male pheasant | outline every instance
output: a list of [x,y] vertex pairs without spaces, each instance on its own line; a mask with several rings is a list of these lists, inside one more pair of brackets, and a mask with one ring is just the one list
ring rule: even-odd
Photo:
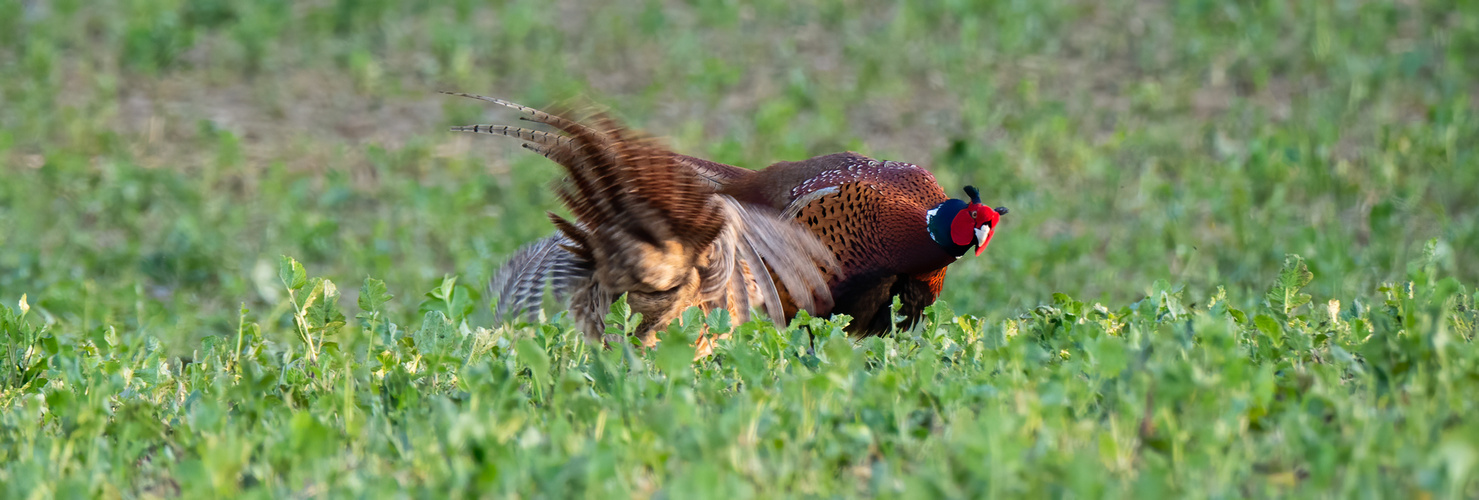
[[[755,308],[781,323],[803,309],[814,315],[846,314],[854,318],[846,329],[853,335],[874,335],[914,325],[942,290],[946,266],[974,247],[977,256],[986,248],[1005,209],[984,206],[975,187],[964,187],[969,200],[950,199],[927,170],[908,163],[875,160],[849,151],[752,170],[678,154],[599,115],[582,122],[494,98],[456,93],[520,111],[524,119],[551,126],[554,132],[499,125],[459,126],[451,130],[510,136],[563,166],[569,175],[555,190],[576,219],[572,222],[550,213],[558,232],[523,248],[502,267],[492,282],[499,317],[528,316],[540,305],[547,284],[557,300],[567,301],[571,312],[589,336],[604,333],[603,318],[613,299],[625,292],[634,312],[643,313],[636,334],[646,346],[656,344],[656,334],[688,308],[724,309],[744,321]],[[900,298],[902,322],[892,325],[891,308],[894,296]]]

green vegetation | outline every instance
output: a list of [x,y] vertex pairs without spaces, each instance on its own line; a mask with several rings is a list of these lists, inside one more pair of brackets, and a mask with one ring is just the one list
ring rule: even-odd
[[[702,2],[446,1],[0,0],[0,496],[8,498],[208,496],[712,497],[719,496],[1427,497],[1479,497],[1479,350],[1475,347],[1479,241],[1479,12],[1466,2],[952,1],[925,6],[870,2]],[[505,140],[445,132],[446,125],[514,119],[435,90],[468,90],[541,106],[581,95],[688,153],[751,167],[845,149],[927,165],[948,189],[980,185],[987,202],[1013,209],[986,255],[956,263],[925,326],[887,338],[847,340],[828,319],[803,319],[785,327],[690,316],[735,336],[697,364],[682,340],[648,351],[588,347],[560,313],[537,325],[495,325],[481,285],[516,246],[552,231],[542,214],[558,205],[546,186],[559,169]]]

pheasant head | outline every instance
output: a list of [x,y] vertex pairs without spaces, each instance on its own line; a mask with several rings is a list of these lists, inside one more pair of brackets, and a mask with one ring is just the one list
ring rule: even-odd
[[976,255],[980,255],[991,239],[1001,216],[1009,212],[1005,206],[993,209],[981,203],[978,189],[967,185],[964,189],[970,200],[948,199],[927,212],[927,225],[931,238],[952,256],[959,257],[963,255],[974,245]]

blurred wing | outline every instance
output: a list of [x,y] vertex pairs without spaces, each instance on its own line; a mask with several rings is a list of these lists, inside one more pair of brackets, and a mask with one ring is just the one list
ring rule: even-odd
[[741,320],[748,319],[751,308],[761,309],[775,324],[783,324],[788,318],[787,310],[801,309],[813,314],[824,313],[832,308],[832,299],[826,276],[835,272],[837,261],[820,240],[803,226],[768,209],[739,202],[727,196],[716,196],[725,208],[728,224],[711,249],[710,263],[702,277],[706,286],[701,291],[708,305],[732,310]]
[[557,195],[574,216],[574,221],[550,216],[560,234],[538,242],[516,255],[494,283],[500,295],[499,314],[526,314],[538,301],[545,282],[557,283],[560,269],[573,269],[571,309],[589,326],[587,334],[600,335],[601,307],[614,297],[626,294],[633,311],[644,317],[637,333],[648,346],[656,342],[655,334],[689,307],[723,308],[747,319],[751,308],[762,308],[775,322],[785,322],[788,310],[827,311],[833,304],[825,276],[837,266],[831,252],[804,227],[777,212],[741,203],[729,196],[717,194],[718,188],[754,172],[674,153],[652,139],[640,135],[599,114],[580,122],[499,99],[459,94],[517,110],[528,120],[558,129],[555,133],[505,126],[474,125],[452,129],[513,137],[563,166],[569,177],[556,186]]
[[591,270],[588,264],[565,248],[571,241],[560,232],[526,245],[514,254],[494,275],[489,287],[497,302],[495,316],[503,321],[525,320],[532,321],[543,300],[547,288],[557,301],[564,303],[579,282],[590,279]]

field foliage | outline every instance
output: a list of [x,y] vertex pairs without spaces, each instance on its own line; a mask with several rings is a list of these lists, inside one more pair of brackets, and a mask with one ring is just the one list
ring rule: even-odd
[[[0,0],[0,497],[774,497],[1479,497],[1479,349],[1475,348],[1479,242],[1479,10],[1465,2],[1110,0],[888,2],[472,1]],[[560,208],[548,185],[559,168],[505,140],[445,132],[447,126],[517,118],[435,90],[487,93],[534,105],[596,103],[682,152],[749,167],[844,150],[926,165],[952,194],[976,184],[988,203],[1012,208],[987,252],[952,265],[944,296],[920,327],[882,338],[846,339],[839,318],[800,318],[785,326],[690,312],[657,349],[589,346],[557,310],[533,325],[495,323],[482,287],[504,256],[552,230],[543,212]],[[700,325],[732,334],[712,356],[693,363],[690,341]],[[630,328],[633,318],[618,303],[608,323]]]

